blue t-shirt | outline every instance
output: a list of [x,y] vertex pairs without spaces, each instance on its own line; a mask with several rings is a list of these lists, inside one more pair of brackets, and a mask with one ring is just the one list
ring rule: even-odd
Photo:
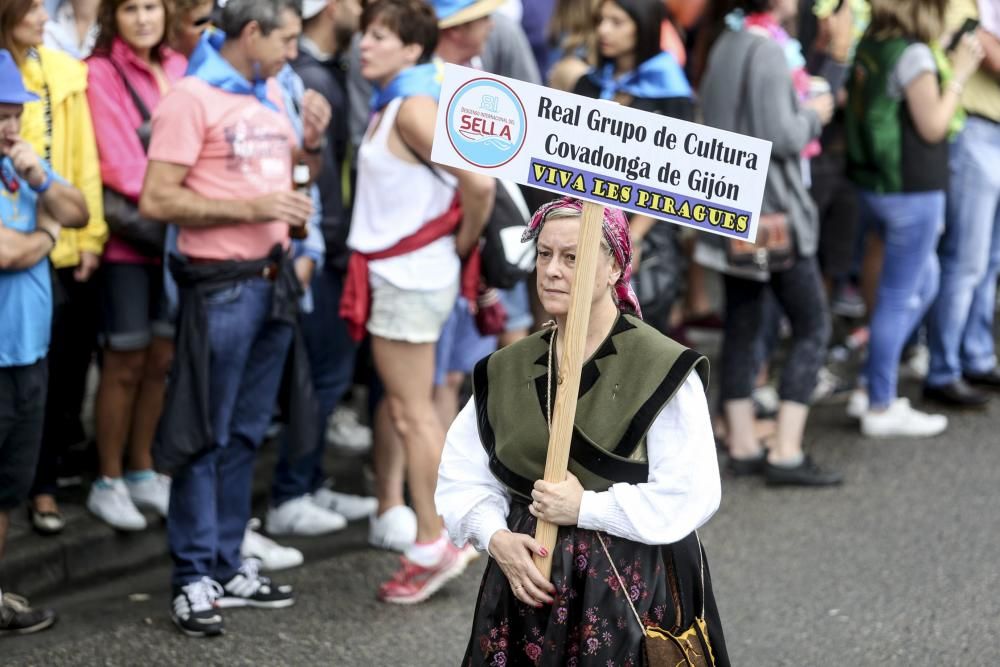
[[[0,367],[31,365],[46,356],[49,344],[52,314],[52,297],[50,271],[48,259],[44,258],[31,268],[12,271],[0,271]],[[17,176],[9,157],[2,157],[0,163],[6,181],[18,183],[13,193],[0,182],[0,222],[6,228],[23,232],[36,230],[36,208],[38,197],[25,180]],[[46,171],[53,177],[50,167],[43,162]]]

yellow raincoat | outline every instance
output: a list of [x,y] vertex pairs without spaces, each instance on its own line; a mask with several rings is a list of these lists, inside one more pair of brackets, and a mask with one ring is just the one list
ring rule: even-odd
[[[24,105],[21,136],[30,143],[40,156],[48,156],[53,170],[83,192],[90,214],[89,223],[82,229],[63,229],[50,257],[56,269],[79,265],[81,251],[101,255],[108,236],[108,229],[103,213],[101,172],[86,93],[87,79],[87,65],[61,52],[38,46],[39,59],[26,58],[20,67],[25,86],[43,99]],[[46,119],[46,95],[50,101],[51,117],[51,136],[48,130],[49,123]]]

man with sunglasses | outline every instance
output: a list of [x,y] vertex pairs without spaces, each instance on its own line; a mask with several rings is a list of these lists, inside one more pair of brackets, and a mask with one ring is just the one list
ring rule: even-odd
[[[48,349],[52,311],[52,296],[48,258],[62,227],[83,227],[90,217],[82,193],[64,182],[20,135],[22,106],[39,98],[26,90],[10,52],[0,49],[0,554],[2,558],[9,522],[9,513],[26,499],[32,481],[41,440],[47,382],[46,356]],[[32,609],[23,598],[0,590],[0,635],[33,633],[53,625],[56,613],[47,609]]]

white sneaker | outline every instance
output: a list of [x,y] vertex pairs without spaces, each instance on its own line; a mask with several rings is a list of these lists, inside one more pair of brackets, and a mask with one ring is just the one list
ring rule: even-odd
[[279,506],[268,509],[266,520],[266,528],[268,533],[274,535],[289,535],[312,536],[320,535],[337,531],[346,527],[347,521],[345,517],[339,514],[317,506],[308,494],[286,501]]
[[851,419],[860,420],[869,411],[869,398],[866,388],[856,388],[850,395],[846,408],[846,413]]
[[138,481],[130,481],[126,479],[126,486],[132,500],[137,507],[144,507],[156,511],[161,517],[166,518],[168,512],[171,480],[168,476],[157,473],[153,473],[151,477]]
[[929,372],[930,355],[928,346],[920,343],[911,348],[907,356],[900,369],[900,376],[904,378],[922,381],[925,380]]
[[400,505],[390,509],[379,516],[371,515],[370,520],[369,543],[375,547],[404,552],[415,542],[417,533],[417,516],[408,506]]
[[260,519],[252,518],[248,523],[241,548],[241,555],[243,559],[255,558],[261,562],[261,569],[269,571],[275,571],[299,566],[305,561],[302,552],[297,549],[280,545],[258,532],[261,526]]
[[349,522],[370,516],[377,510],[378,502],[374,497],[369,497],[340,493],[327,488],[320,488],[313,493],[311,497],[314,504],[322,508],[343,515]]
[[938,435],[946,430],[949,421],[944,415],[927,414],[914,409],[910,405],[909,400],[904,398],[897,398],[886,411],[882,412],[867,411],[861,419],[861,431],[864,436],[884,438],[889,437],[930,437]]
[[129,531],[137,531],[144,530],[147,526],[146,520],[136,507],[123,480],[119,479],[112,480],[103,476],[99,481],[105,484],[95,483],[91,488],[87,502],[87,508],[99,518],[118,530]]
[[372,445],[372,430],[361,423],[357,411],[346,405],[339,405],[332,413],[328,422],[326,434],[327,441],[331,444],[359,455],[368,452]]

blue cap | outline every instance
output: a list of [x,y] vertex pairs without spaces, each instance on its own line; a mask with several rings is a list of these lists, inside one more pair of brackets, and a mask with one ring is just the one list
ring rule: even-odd
[[476,20],[490,15],[503,4],[505,0],[431,0],[437,16],[439,28],[449,28]]
[[38,96],[26,90],[19,70],[11,54],[6,50],[0,49],[0,104],[21,104],[39,100]]

